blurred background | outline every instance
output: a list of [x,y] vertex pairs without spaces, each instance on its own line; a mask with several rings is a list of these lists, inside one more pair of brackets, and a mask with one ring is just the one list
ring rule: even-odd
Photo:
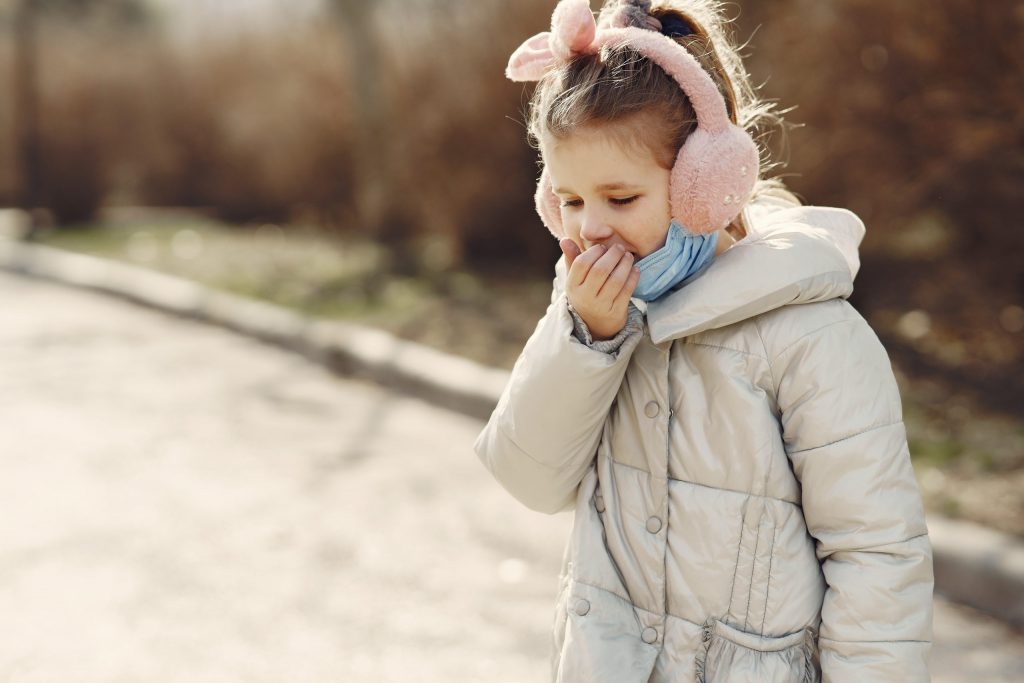
[[[0,205],[27,211],[6,229],[27,240],[135,263],[323,317],[357,321],[497,367],[510,368],[547,303],[557,246],[533,212],[536,154],[526,143],[524,117],[529,89],[503,79],[510,51],[549,23],[553,0],[38,0],[0,0]],[[866,316],[890,353],[901,386],[915,466],[929,509],[1024,536],[1024,87],[1024,2],[959,0],[761,0],[729,3],[727,10],[760,93],[787,110],[789,128],[769,140],[786,182],[807,204],[847,207],[860,215],[868,228],[852,303]]]

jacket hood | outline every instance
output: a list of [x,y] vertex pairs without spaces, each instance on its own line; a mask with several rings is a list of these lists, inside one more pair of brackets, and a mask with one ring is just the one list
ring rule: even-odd
[[732,324],[786,305],[849,297],[853,290],[853,280],[860,267],[858,247],[865,233],[864,224],[857,215],[843,208],[792,205],[769,201],[760,201],[745,208],[749,234],[713,260],[703,272],[682,287],[646,305],[647,319],[652,340],[656,344]]

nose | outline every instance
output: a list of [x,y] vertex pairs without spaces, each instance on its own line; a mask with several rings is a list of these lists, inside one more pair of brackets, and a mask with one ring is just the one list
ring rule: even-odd
[[595,212],[584,215],[580,228],[580,237],[588,246],[605,241],[612,236],[614,232],[602,216]]

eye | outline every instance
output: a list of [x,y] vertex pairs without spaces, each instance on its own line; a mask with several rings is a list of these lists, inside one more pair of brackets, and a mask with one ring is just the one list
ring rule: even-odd
[[579,206],[583,202],[580,200],[567,200],[561,202],[559,206],[566,207],[574,207]]
[[629,204],[638,199],[638,196],[632,196],[627,198],[612,198],[611,200],[613,204],[620,205],[625,205]]

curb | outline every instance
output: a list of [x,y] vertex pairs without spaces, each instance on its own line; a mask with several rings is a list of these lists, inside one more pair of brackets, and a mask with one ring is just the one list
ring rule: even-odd
[[[367,379],[477,419],[488,419],[509,377],[509,373],[398,338],[386,332],[340,322],[319,320],[270,304],[221,292],[187,280],[127,264],[0,237],[0,270],[112,295],[168,313],[213,324],[297,352],[339,374]],[[1015,627],[1024,630],[1024,540],[972,523],[928,514],[927,521],[933,553],[936,592],[987,613]]]
[[933,515],[928,515],[927,524],[932,545],[936,591],[956,602],[970,606],[992,615],[1018,629],[1024,629],[1024,542],[1013,536],[970,522]]
[[397,338],[389,333],[348,323],[320,320],[268,303],[218,291],[188,280],[131,265],[36,244],[29,244],[0,238],[0,270],[112,295],[157,310],[213,324],[301,354],[341,375],[367,379],[472,417],[488,419],[509,377],[507,372]]

